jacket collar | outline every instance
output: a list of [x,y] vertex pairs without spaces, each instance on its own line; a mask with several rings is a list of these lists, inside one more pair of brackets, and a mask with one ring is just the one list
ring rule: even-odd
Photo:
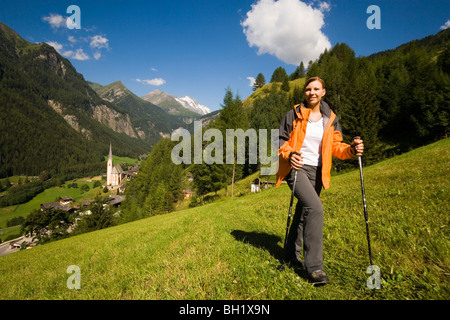
[[[295,105],[294,108],[297,117],[302,119],[306,117],[309,117],[310,111],[311,113],[310,109],[306,108],[306,101],[301,104]],[[332,112],[328,104],[322,100],[320,103],[320,110],[323,116],[330,118]]]
[[[323,118],[323,123],[324,129],[325,129],[333,113],[328,104],[322,100],[320,106],[320,110],[322,114]],[[311,112],[311,109],[305,107],[306,103],[307,102],[303,102],[302,104],[295,105],[294,108],[297,118],[302,119],[308,119]]]
[[323,115],[327,116],[329,119],[331,116],[331,112],[332,112],[328,104],[322,100],[320,106],[320,110],[322,114]]

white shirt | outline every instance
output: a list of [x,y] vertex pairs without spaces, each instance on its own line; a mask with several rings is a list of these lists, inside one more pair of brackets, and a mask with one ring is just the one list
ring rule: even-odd
[[321,158],[322,140],[324,131],[323,124],[323,116],[318,121],[314,122],[310,120],[307,125],[305,138],[301,150],[304,164],[314,166],[321,166]]

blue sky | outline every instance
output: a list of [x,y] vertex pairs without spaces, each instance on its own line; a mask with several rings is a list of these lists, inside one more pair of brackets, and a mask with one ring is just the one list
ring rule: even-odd
[[[268,83],[274,70],[281,65],[289,73],[293,72],[300,61],[314,60],[325,48],[329,48],[338,43],[347,43],[355,52],[357,56],[365,56],[381,51],[394,48],[404,43],[436,33],[450,24],[450,0],[389,0],[304,0],[292,0],[162,1],[86,1],[82,0],[60,1],[8,1],[0,0],[0,21],[15,29],[26,41],[51,43],[63,56],[67,57],[84,78],[104,85],[120,80],[136,95],[141,96],[156,89],[178,96],[188,95],[212,110],[219,110],[227,87],[244,99],[252,93],[249,77],[255,78],[261,71]],[[69,5],[77,5],[80,9],[80,29],[68,29],[65,21],[73,12],[67,13]],[[378,5],[381,29],[368,29],[367,22],[374,12],[366,13],[370,5]]]

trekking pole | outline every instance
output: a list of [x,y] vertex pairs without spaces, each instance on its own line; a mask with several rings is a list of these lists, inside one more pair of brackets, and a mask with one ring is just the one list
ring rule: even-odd
[[284,251],[286,251],[287,240],[288,236],[291,219],[292,215],[292,211],[294,196],[294,192],[297,179],[297,170],[295,170],[294,173],[294,182],[291,195],[289,211],[287,222],[285,238],[284,243],[284,247],[283,245]]
[[[294,170],[294,183],[292,189],[290,203],[288,216],[287,221],[286,231],[285,236],[283,248],[284,252],[285,255],[286,253],[286,249],[287,241],[289,230],[292,214],[292,210],[294,198],[294,194],[297,178],[297,176],[298,170]],[[278,270],[284,270],[284,266],[282,264],[278,266]]]
[[[359,167],[360,175],[361,186],[363,203],[364,210],[364,214],[366,225],[366,233],[368,245],[368,249],[369,255],[370,265],[373,265],[372,260],[371,247],[369,233],[369,225],[367,207],[366,202],[365,191],[363,175],[362,162],[362,154],[360,153],[355,154],[358,158]],[[361,137],[357,136],[353,138],[356,139],[361,139]]]

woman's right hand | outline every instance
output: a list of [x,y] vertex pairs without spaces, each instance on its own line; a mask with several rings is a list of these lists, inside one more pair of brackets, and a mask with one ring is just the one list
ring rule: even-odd
[[300,154],[302,153],[293,152],[290,156],[290,163],[294,170],[299,170],[303,165],[303,156]]

